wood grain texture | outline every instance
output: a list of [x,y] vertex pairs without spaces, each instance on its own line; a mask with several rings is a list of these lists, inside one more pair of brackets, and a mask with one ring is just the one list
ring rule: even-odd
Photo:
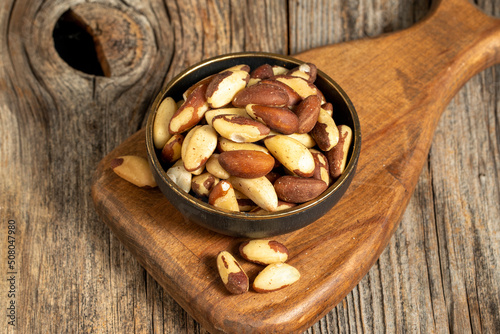
[[[306,2],[248,2],[148,1],[104,2],[150,25],[155,42],[154,55],[122,77],[107,78],[85,75],[70,68],[58,57],[51,45],[51,30],[58,16],[78,2],[4,1],[0,8],[0,74],[1,198],[2,236],[7,219],[15,219],[18,227],[18,332],[109,332],[202,333],[206,332],[175,303],[140,266],[135,259],[98,218],[89,196],[91,176],[99,160],[142,126],[147,104],[160,86],[185,67],[206,57],[229,51],[260,50],[282,53],[298,53],[314,47],[407,28],[427,12],[427,1],[376,1],[342,2],[315,1],[313,7]],[[399,228],[373,268],[339,305],[309,329],[309,333],[413,331],[418,332],[499,332],[499,289],[499,175],[498,66],[475,75],[460,91],[439,120],[426,165]],[[478,6],[498,17],[499,1],[481,1]],[[2,278],[0,301],[5,306],[7,286]],[[6,242],[3,238],[0,258],[5,269]],[[12,327],[1,321],[2,332],[14,332]]]

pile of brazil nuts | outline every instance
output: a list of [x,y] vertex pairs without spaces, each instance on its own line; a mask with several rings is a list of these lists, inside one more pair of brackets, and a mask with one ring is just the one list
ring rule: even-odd
[[252,70],[248,65],[241,64],[204,78],[186,90],[181,101],[176,101],[171,97],[166,97],[159,105],[153,125],[153,140],[167,175],[184,191],[207,201],[211,205],[223,210],[254,212],[272,212],[282,210],[314,199],[326,190],[343,172],[352,138],[352,129],[346,125],[336,125],[333,115],[334,109],[314,83],[317,71],[315,64],[305,63],[290,70],[280,66],[262,65]]
[[[298,281],[300,277],[299,271],[294,267],[286,263],[289,256],[289,251],[284,245],[274,240],[256,239],[243,242],[239,247],[239,252],[242,258],[249,261],[266,267],[259,272],[253,281],[252,286],[253,290],[259,293],[266,293],[280,290]],[[217,257],[217,266],[220,277],[224,285],[229,292],[233,294],[241,294],[248,291],[250,284],[249,277],[231,253],[227,251],[220,251]]]

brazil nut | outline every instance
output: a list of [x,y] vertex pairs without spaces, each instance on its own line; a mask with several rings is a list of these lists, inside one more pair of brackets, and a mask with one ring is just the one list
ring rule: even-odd
[[333,179],[337,179],[343,172],[345,168],[349,149],[352,139],[352,131],[350,127],[346,125],[338,125],[339,135],[339,141],[336,146],[326,153],[329,162],[330,174]]
[[215,150],[217,145],[217,135],[214,129],[208,125],[200,125],[193,128],[186,136],[181,149],[181,156],[186,170],[192,172],[199,169],[204,166],[207,161]]
[[315,165],[313,157],[309,149],[295,139],[282,135],[268,136],[264,141],[265,145],[272,155],[283,164],[284,167],[296,174],[303,177],[310,177],[314,174]]
[[270,130],[267,126],[255,120],[237,115],[218,115],[213,118],[212,123],[215,130],[223,137],[236,142],[255,142],[264,138],[269,134]]

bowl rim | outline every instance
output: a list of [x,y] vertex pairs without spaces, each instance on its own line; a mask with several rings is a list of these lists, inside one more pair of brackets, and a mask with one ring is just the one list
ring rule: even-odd
[[272,59],[298,65],[296,66],[307,62],[294,58],[291,56],[265,52],[238,52],[234,53],[229,53],[205,59],[183,70],[168,82],[160,92],[156,96],[148,111],[148,116],[146,126],[146,144],[148,159],[151,168],[155,170],[157,175],[179,196],[209,214],[217,214],[235,219],[254,220],[269,220],[291,216],[299,212],[307,210],[325,201],[336,192],[356,169],[357,161],[361,152],[361,135],[360,122],[354,106],[352,102],[340,85],[329,76],[318,68],[317,75],[333,86],[346,105],[352,118],[353,126],[352,130],[353,134],[352,149],[349,160],[341,176],[332,184],[318,197],[309,201],[281,211],[260,213],[240,212],[219,209],[185,192],[168,177],[157,155],[153,140],[153,127],[154,121],[159,104],[166,98],[166,93],[183,78],[201,68],[214,63],[235,58],[254,57]]

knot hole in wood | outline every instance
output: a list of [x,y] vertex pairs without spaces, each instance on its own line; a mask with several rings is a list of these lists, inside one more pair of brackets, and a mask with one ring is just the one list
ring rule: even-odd
[[137,68],[148,56],[149,48],[155,45],[154,37],[148,21],[138,13],[132,10],[117,8],[108,5],[96,3],[83,3],[70,8],[60,16],[53,30],[54,45],[60,57],[73,68],[91,75],[110,77],[122,76]]

